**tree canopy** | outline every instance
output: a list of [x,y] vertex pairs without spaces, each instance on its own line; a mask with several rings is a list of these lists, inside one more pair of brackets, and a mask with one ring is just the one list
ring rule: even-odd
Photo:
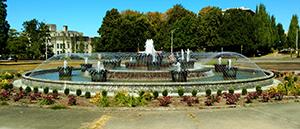
[[7,7],[6,2],[6,0],[0,0],[0,54],[6,53],[5,52],[6,50],[5,49],[7,45],[8,33],[10,26],[8,23],[7,19],[6,21],[7,12],[6,7]]
[[143,49],[144,43],[149,38],[153,39],[157,50],[170,51],[171,31],[173,31],[174,43],[174,51],[188,48],[194,51],[221,51],[221,47],[225,51],[230,51],[241,52],[246,55],[252,56],[258,53],[265,54],[271,52],[272,48],[277,49],[282,49],[288,45],[285,45],[286,39],[282,24],[276,22],[276,18],[268,13],[264,5],[260,4],[255,11],[237,8],[222,10],[220,8],[208,6],[201,9],[197,14],[184,8],[182,5],[174,5],[173,7],[162,13],[158,12],[151,12],[143,13],[131,10],[127,10],[120,12],[116,9],[109,10],[104,18],[101,26],[98,31],[100,39],[94,40],[95,50],[98,51],[135,51]]

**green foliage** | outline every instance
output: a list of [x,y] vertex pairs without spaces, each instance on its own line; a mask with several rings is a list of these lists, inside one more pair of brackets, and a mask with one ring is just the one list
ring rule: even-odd
[[194,89],[193,91],[192,89],[192,96],[195,97],[197,96],[197,93],[198,91]]
[[13,84],[7,80],[5,79],[1,81],[0,82],[0,90],[2,88],[6,90],[9,90],[13,88]]
[[141,97],[145,94],[145,91],[140,91],[139,94],[140,98]]
[[49,87],[45,87],[43,90],[44,94],[48,94],[49,92]]
[[246,95],[247,94],[247,90],[248,89],[244,88],[242,90],[242,95]]
[[164,97],[168,96],[168,92],[166,88],[162,93],[162,94]]
[[64,93],[67,97],[69,95],[70,91],[70,90],[71,89],[68,88],[64,89]]
[[27,39],[29,39],[27,43],[27,56],[32,59],[40,59],[45,52],[45,43],[48,37],[50,37],[50,34],[48,26],[46,24],[35,19],[33,19],[29,21],[25,21],[23,24],[24,31],[23,34]]
[[51,96],[45,96],[47,97],[42,97],[44,98],[40,100],[39,103],[41,105],[51,105],[55,103],[55,102]]
[[85,91],[85,98],[88,98],[86,99],[91,98],[91,94],[88,90],[86,93]]
[[32,90],[28,85],[25,89],[25,93],[28,95]]
[[210,96],[211,94],[211,89],[207,89],[206,92],[206,96]]
[[261,86],[256,86],[256,91],[258,94],[259,96],[262,92],[262,90]]
[[178,90],[178,94],[181,98],[184,94],[184,89],[183,88],[179,88]]
[[144,100],[151,101],[153,97],[153,96],[151,92],[147,92],[143,94],[144,95],[139,97],[142,98],[146,99]]
[[217,90],[217,96],[221,96],[222,94],[222,90],[218,89],[220,90]]
[[7,19],[6,21],[7,12],[6,7],[7,7],[6,2],[6,0],[2,0],[0,3],[0,26],[1,30],[0,37],[0,54],[5,53],[5,49],[7,44],[8,34],[8,33],[10,26],[8,23]]
[[[297,32],[299,35],[299,30],[298,17],[297,15],[293,15],[290,23],[287,35],[287,45],[284,46],[289,47],[295,48],[295,44],[296,36]],[[298,40],[300,39],[299,37]]]
[[7,49],[6,51],[17,56],[17,57],[22,59],[26,59],[28,55],[27,54],[27,47],[29,40],[24,34],[21,34],[14,29],[10,29],[9,32],[9,37],[7,43],[6,49]]
[[107,92],[108,91],[104,90],[102,92],[102,97],[107,97]]
[[15,76],[11,73],[7,72],[3,73],[0,74],[0,79],[13,79],[14,77]]
[[109,106],[109,102],[108,97],[103,97],[100,99],[99,106],[104,107],[108,107]]
[[137,98],[133,96],[131,96],[124,92],[120,92],[116,93],[116,94],[114,98],[115,102],[120,106],[136,107],[137,106],[146,104],[146,100],[142,97],[137,97]]
[[34,87],[33,90],[34,93],[38,93],[39,92],[38,87]]
[[153,94],[154,99],[157,99],[159,95],[159,92],[158,91],[154,91]]
[[82,92],[81,89],[77,89],[76,91],[76,95],[79,96],[81,96]]
[[231,94],[234,94],[234,90],[235,89],[231,88],[227,91]]
[[54,94],[58,94],[58,90],[56,89],[55,89],[51,92]]

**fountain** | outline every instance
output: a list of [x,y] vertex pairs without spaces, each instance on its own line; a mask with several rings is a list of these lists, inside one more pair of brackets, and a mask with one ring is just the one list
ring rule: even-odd
[[187,77],[188,71],[186,69],[182,69],[181,64],[182,63],[178,62],[174,65],[175,67],[175,69],[170,71],[171,73],[173,83],[174,82],[187,82]]
[[83,72],[87,71],[88,69],[92,68],[92,64],[89,64],[88,61],[88,57],[85,57],[84,60],[84,64],[80,64],[81,70]]
[[68,64],[66,60],[64,60],[63,65],[63,67],[57,67],[58,75],[59,75],[59,79],[64,80],[70,80],[72,75],[72,71],[73,67],[72,66],[68,66]]
[[218,57],[218,64],[214,64],[215,70],[217,72],[221,72],[225,71],[226,67],[226,64],[222,64],[222,57]]
[[160,70],[161,68],[165,68],[170,66],[171,64],[171,62],[161,60],[164,58],[162,54],[161,53],[156,51],[154,47],[154,43],[152,39],[147,39],[147,40],[145,44],[145,51],[141,51],[136,55],[135,56],[135,60],[130,59],[129,62],[125,62],[126,68],[132,69],[149,70]]
[[[131,52],[110,52],[94,53],[89,55],[83,54],[69,54],[66,59],[64,55],[57,55],[52,57],[36,68],[35,70],[24,73],[22,81],[24,85],[44,87],[49,87],[63,90],[64,87],[68,87],[72,91],[78,90],[94,92],[104,90],[111,92],[125,89],[130,92],[137,92],[140,90],[153,90],[162,91],[167,88],[171,92],[176,92],[179,86],[188,91],[195,89],[199,91],[204,91],[209,88],[214,91],[221,89],[227,90],[230,87],[234,87],[235,89],[252,88],[258,85],[265,86],[272,84],[274,75],[272,72],[260,68],[248,58],[240,54],[232,52],[210,53],[203,53],[193,52],[189,50],[172,53],[157,51],[154,48],[153,40],[146,40],[145,50],[137,53]],[[82,64],[94,64],[85,70],[90,74],[86,75],[82,74]],[[68,76],[69,80],[61,80],[63,76]],[[227,60],[226,64],[223,63],[222,60]]]
[[232,67],[232,63],[231,59],[228,59],[228,65],[225,69],[225,70],[222,71],[223,75],[224,78],[227,79],[235,79],[236,77],[237,72],[238,68],[234,67]]
[[100,62],[102,61],[100,61],[102,57],[101,54],[98,54],[98,58],[99,60],[97,62],[97,67],[89,70],[91,77],[91,81],[94,82],[106,82],[107,80],[107,71],[104,67],[104,65]]

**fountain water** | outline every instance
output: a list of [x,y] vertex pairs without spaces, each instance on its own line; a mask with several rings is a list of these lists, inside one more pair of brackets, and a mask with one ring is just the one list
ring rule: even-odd
[[64,69],[66,69],[68,64],[66,60],[64,60],[64,64],[63,65]]
[[152,55],[152,62],[156,62],[156,51],[154,47],[153,40],[151,39],[147,39],[146,43],[145,44],[145,51],[141,53],[144,53],[148,55]]
[[184,61],[184,51],[185,50],[181,49],[181,60]]
[[231,59],[228,59],[228,68],[231,69],[232,65],[232,63]]
[[89,58],[85,57],[85,64],[88,64],[88,59]]
[[222,58],[220,56],[218,59],[218,64],[221,65],[222,63]]
[[190,60],[190,50],[188,48],[186,52],[187,54],[187,59],[186,57],[188,63]]
[[[111,92],[124,88],[131,92],[135,92],[139,90],[155,90],[162,91],[163,89],[167,89],[173,92],[177,90],[179,85],[189,91],[195,89],[200,91],[204,91],[208,88],[215,90],[221,88],[225,90],[229,87],[233,87],[237,89],[246,88],[251,88],[257,85],[267,85],[272,83],[273,73],[261,69],[247,58],[237,53],[224,52],[220,53],[202,53],[192,52],[188,49],[183,53],[185,60],[181,60],[182,53],[176,51],[176,61],[170,61],[168,57],[173,53],[162,52],[154,50],[153,42],[149,39],[147,47],[144,53],[120,53],[122,52],[113,53],[109,52],[97,53],[89,55],[83,54],[71,54],[66,58],[62,55],[55,56],[51,58],[34,70],[26,73],[23,76],[24,84],[27,84],[31,86],[47,86],[55,88],[62,88],[67,87],[74,91],[79,88],[84,91],[89,91],[94,92],[103,90],[107,90]],[[216,62],[215,65],[222,65],[221,60],[222,58],[227,60],[231,58],[230,70],[228,64],[223,64],[221,72],[214,70],[212,62]],[[85,77],[80,70],[78,61],[84,64],[93,63],[93,66],[86,71],[89,74]],[[64,69],[68,69],[72,66],[74,67],[73,74],[69,74],[71,79],[64,81],[60,79],[61,75],[65,75]],[[116,63],[117,60],[118,64],[113,67],[107,67],[107,65]],[[153,62],[152,54],[156,55],[156,62]],[[57,71],[56,67],[60,68]],[[149,69],[154,67],[156,69]]]

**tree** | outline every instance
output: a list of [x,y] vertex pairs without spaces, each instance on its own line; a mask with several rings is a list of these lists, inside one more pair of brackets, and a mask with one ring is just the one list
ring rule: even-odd
[[206,49],[210,51],[215,50],[220,50],[221,45],[220,28],[223,19],[222,18],[222,11],[220,8],[216,7],[212,7],[208,6],[200,10],[198,14],[200,20],[200,24],[199,34],[201,45],[205,47]]
[[10,29],[8,34],[9,36],[7,43],[6,50],[11,54],[17,55],[18,58],[23,58],[21,59],[27,58],[26,53],[28,40],[25,36],[21,34],[14,29]]
[[101,37],[100,42],[99,44],[103,44],[100,46],[104,48],[103,49],[97,48],[95,49],[97,50],[101,49],[99,50],[113,51],[120,50],[121,47],[119,45],[121,44],[119,28],[121,15],[120,14],[117,9],[112,9],[108,11],[107,11],[102,23],[101,27],[99,28],[98,32]]
[[276,27],[277,27],[278,39],[279,40],[275,41],[276,45],[275,49],[276,48],[279,50],[284,48],[288,48],[288,45],[286,43],[286,36],[285,32],[281,23],[278,23]]
[[255,29],[254,19],[253,12],[247,11],[248,10],[236,9],[229,9],[224,12],[223,21],[223,22],[220,29],[220,35],[222,38],[222,44],[221,44],[225,51],[228,51],[241,52],[241,47],[243,46],[242,54],[248,55],[252,55],[255,51],[255,38],[253,34]]
[[[288,32],[287,37],[287,46],[293,48],[295,48],[296,34],[298,29],[298,34],[299,32],[298,17],[297,15],[293,15],[290,23]],[[299,41],[299,38],[298,39]]]
[[23,24],[24,30],[24,35],[28,38],[29,42],[28,47],[29,47],[28,52],[32,59],[37,59],[43,57],[43,55],[41,55],[45,53],[45,47],[47,39],[50,37],[49,30],[48,26],[46,24],[35,19],[29,21],[25,21]]
[[7,12],[6,7],[7,7],[6,2],[6,0],[0,0],[0,53],[5,53],[5,49],[7,44],[8,34],[8,33],[10,26],[8,23],[7,19],[6,21]]
[[[197,30],[198,32],[197,16],[195,15],[187,15],[174,23],[174,28],[177,28],[176,33],[174,33],[174,48],[175,52],[176,50],[178,51],[181,49],[188,49],[197,50],[198,46],[198,39]],[[170,45],[168,44],[167,44],[168,46]]]
[[[274,41],[272,37],[273,32],[272,31],[272,26],[271,19],[269,15],[266,10],[266,8],[263,4],[259,4],[256,10],[255,17],[255,23],[256,29],[254,35],[255,33],[256,39],[256,43],[257,41],[256,47],[257,51],[258,51],[263,54],[265,54],[271,51],[271,47],[273,46]],[[274,21],[275,23],[275,18]]]

